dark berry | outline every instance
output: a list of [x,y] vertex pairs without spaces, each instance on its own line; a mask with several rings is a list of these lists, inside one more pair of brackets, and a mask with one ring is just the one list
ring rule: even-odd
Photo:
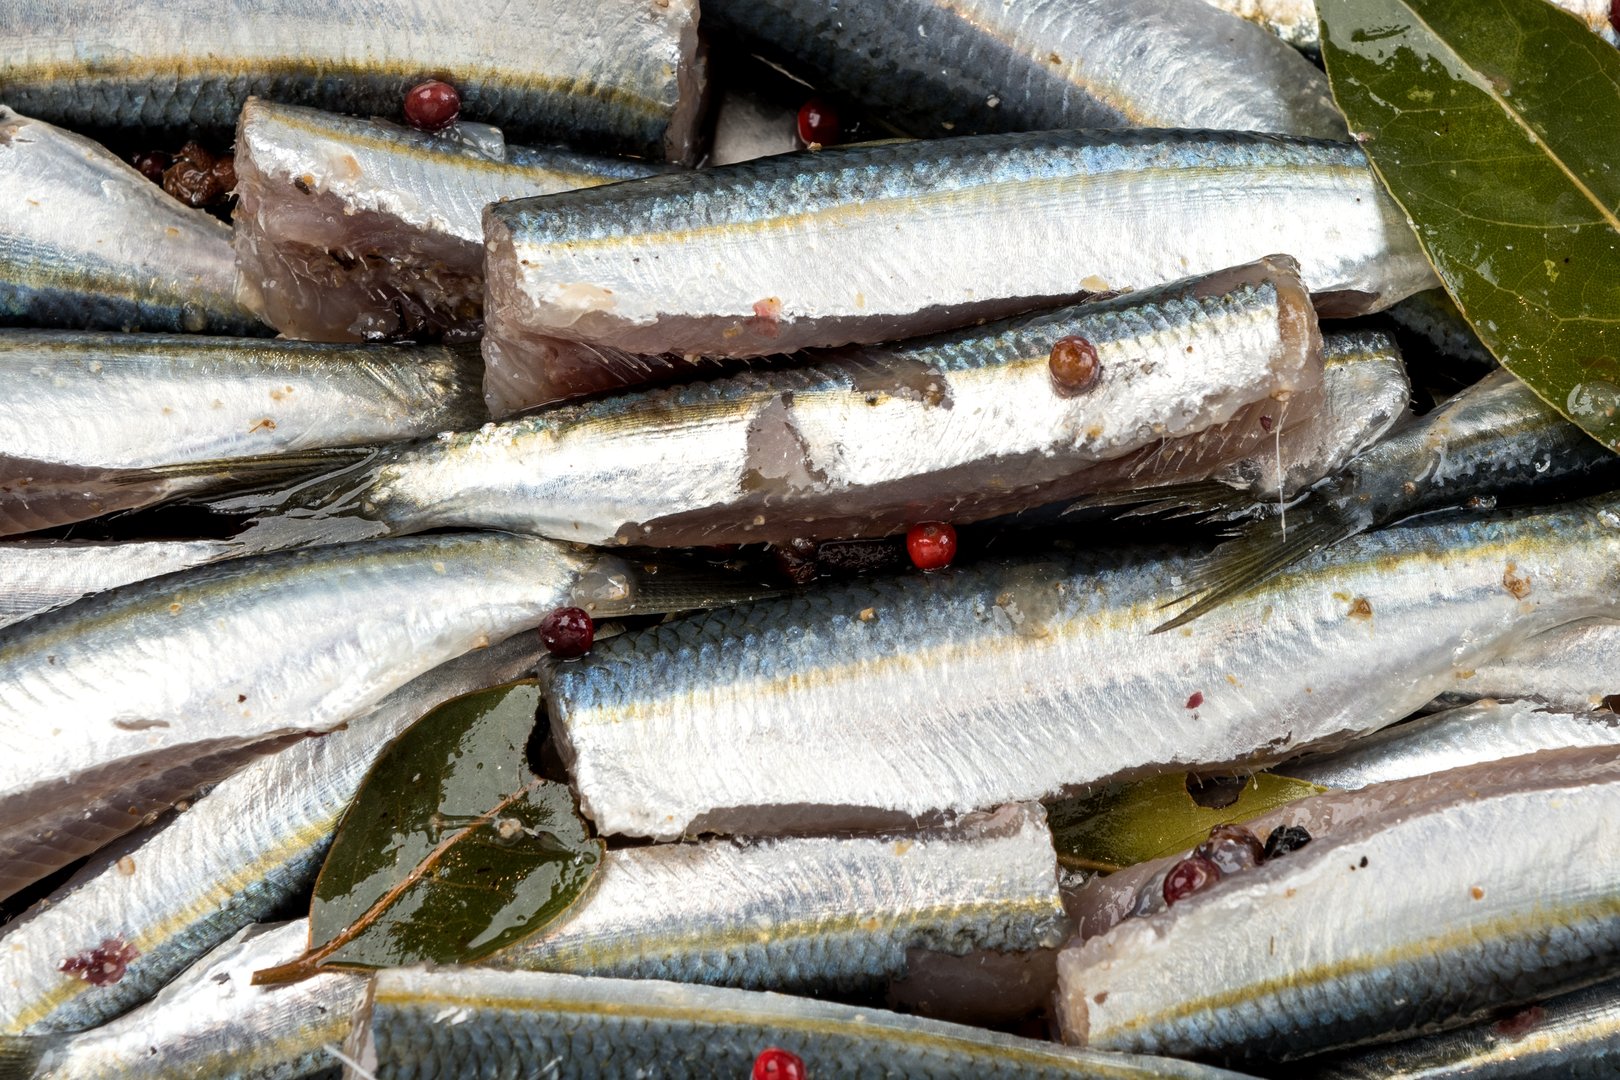
[[1166,875],[1162,889],[1165,902],[1172,905],[1215,884],[1221,877],[1221,871],[1207,858],[1194,855],[1175,864]]
[[543,644],[552,655],[564,659],[575,659],[590,651],[594,638],[594,624],[592,618],[585,610],[575,607],[555,609],[540,623],[539,631]]
[[236,178],[233,155],[222,155],[216,161],[212,170],[214,178],[222,194],[233,192],[236,186]]
[[772,553],[782,574],[795,585],[804,585],[814,580],[820,574],[816,555],[818,546],[812,541],[798,537],[784,545],[773,546]]
[[1278,826],[1269,835],[1264,847],[1264,857],[1268,860],[1288,854],[1307,845],[1312,839],[1308,831],[1302,826]]
[[820,99],[812,98],[804,103],[798,113],[797,128],[800,141],[807,146],[814,144],[825,146],[835,144],[840,136],[840,123],[836,112]]
[[1052,347],[1049,357],[1049,368],[1054,388],[1060,396],[1076,396],[1092,389],[1099,380],[1101,373],[1100,363],[1095,346],[1086,338],[1078,336],[1068,336],[1058,340]]
[[938,570],[949,566],[955,556],[957,548],[956,530],[949,523],[927,522],[912,526],[906,536],[907,549],[913,564],[919,569],[926,571]]
[[105,938],[97,947],[75,956],[65,959],[57,966],[60,972],[72,975],[95,986],[109,986],[119,981],[126,973],[128,965],[141,954],[135,946],[115,937]]
[[440,80],[433,80],[413,86],[405,95],[404,112],[407,122],[415,128],[426,131],[440,131],[458,120],[460,108],[460,95],[454,86]]
[[173,163],[173,156],[163,151],[148,151],[135,154],[132,159],[132,164],[142,175],[155,183],[162,184],[164,173]]
[[165,191],[178,200],[194,208],[206,207],[219,198],[221,189],[214,173],[212,159],[203,165],[182,153],[164,173],[162,183]]
[[775,1047],[769,1047],[762,1051],[756,1058],[752,1069],[751,1080],[805,1080],[807,1074],[803,1060],[789,1051]]
[[1264,860],[1264,845],[1254,833],[1240,825],[1223,823],[1212,828],[1208,839],[1195,848],[1194,855],[1209,859],[1226,876],[1254,867]]

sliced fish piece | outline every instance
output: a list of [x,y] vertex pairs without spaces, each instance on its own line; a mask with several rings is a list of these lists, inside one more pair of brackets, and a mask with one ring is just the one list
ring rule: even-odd
[[1609,708],[1604,699],[1620,693],[1620,625],[1608,620],[1594,620],[1557,628],[1532,638],[1507,653],[1473,668],[1458,670],[1454,682],[1446,688],[1445,700],[1528,699],[1550,708],[1574,711]]
[[223,541],[140,541],[118,542],[16,541],[0,544],[0,627],[93,593],[229,557],[236,551]]
[[363,115],[399,115],[406,90],[426,78],[445,79],[458,88],[464,118],[498,125],[514,136],[678,161],[691,161],[704,79],[694,0],[649,4],[625,0],[580,4],[557,0],[518,5],[421,0],[385,12],[361,3],[312,0],[143,0],[114,9],[80,0],[31,0],[10,33],[6,64],[0,72],[0,98],[26,113],[74,126],[231,129],[249,96]]
[[1178,631],[1150,639],[1161,605],[1195,564],[1193,556],[1148,552],[1064,554],[984,563],[942,575],[869,580],[670,622],[615,639],[557,673],[547,693],[554,734],[587,813],[602,832],[670,839],[689,833],[837,826],[844,821],[901,820],[1051,796],[1105,780],[1168,771],[1272,762],[1396,722],[1430,699],[1436,686],[1545,629],[1616,609],[1620,524],[1612,496],[1544,511],[1404,527],[1356,538]]
[[1040,805],[1026,803],[935,830],[868,837],[826,837],[648,846],[607,852],[589,893],[562,921],[480,963],[490,967],[689,982],[803,993],[870,992],[907,973],[909,949],[961,955],[972,950],[1015,952],[1055,948],[1067,934],[1050,832]]
[[[536,634],[525,633],[434,668],[389,695],[368,715],[322,737],[302,741],[251,764],[221,782],[184,812],[135,833],[96,855],[69,882],[0,930],[0,1034],[33,1035],[91,1029],[140,1004],[191,964],[245,926],[283,910],[311,889],[340,817],[380,750],[403,730],[448,699],[532,674],[544,651]],[[93,982],[62,968],[62,961],[89,954],[110,939],[123,959],[118,979]],[[303,949],[303,940],[262,966],[280,963]]]
[[1090,292],[1146,287],[1230,267],[1278,252],[1293,253],[1321,310],[1344,313],[1378,309],[1434,282],[1410,229],[1354,146],[1238,132],[1046,132],[839,147],[492,206],[485,216],[488,385],[505,410],[668,374],[691,356],[751,357],[819,346],[875,342],[966,326]]
[[230,1077],[236,1080],[289,1080],[333,1074],[339,1060],[329,1052],[348,1034],[354,1009],[364,1000],[368,982],[362,975],[331,971],[292,985],[265,987],[252,985],[251,974],[301,948],[308,935],[307,919],[272,927],[252,926],[207,954],[144,1007],[95,1029],[78,1034],[25,1037],[0,1035],[0,1077],[10,1080],[157,1080],[178,1077]]
[[880,119],[916,136],[1078,128],[1199,128],[1261,131],[1332,138],[1345,136],[1345,126],[1321,71],[1263,30],[1204,7],[1147,0],[956,0],[881,0],[833,9],[812,0],[708,0],[703,7],[705,23],[736,34],[814,82],[862,103]]
[[327,730],[364,715],[392,691],[439,664],[535,625],[554,608],[578,605],[609,615],[637,604],[639,571],[617,558],[569,550],[548,541],[505,534],[462,534],[327,547],[209,565],[103,592],[0,631],[0,816],[0,895],[6,895],[114,839],[140,822],[127,812],[134,791],[142,815],[240,767],[240,755],[269,740]]
[[0,535],[24,533],[267,476],[285,478],[333,464],[319,449],[410,438],[478,424],[487,416],[481,397],[482,366],[475,350],[430,346],[344,346],[230,338],[14,330],[0,332]]
[[[89,139],[0,107],[0,326],[35,326],[252,335],[269,331],[237,298],[237,280],[228,227],[205,212],[186,207],[100,145]],[[8,32],[8,64],[21,42]],[[18,106],[18,98],[0,89],[0,96]],[[0,67],[0,88],[5,86],[8,67]]]
[[423,1076],[454,1078],[495,1075],[521,1061],[525,1072],[562,1080],[587,1077],[613,1080],[647,1075],[649,1067],[670,1080],[746,1075],[762,1048],[776,1045],[799,1056],[816,1080],[867,1077],[879,1061],[897,1075],[937,1078],[1044,1080],[1049,1077],[1232,1077],[1230,1073],[1196,1064],[1135,1056],[1093,1053],[990,1031],[859,1007],[761,992],[643,980],[622,980],[530,972],[501,972],[478,969],[395,969],[377,973],[345,1049],[349,1057],[376,1080]]
[[1494,1011],[1597,982],[1611,973],[1620,953],[1620,845],[1615,844],[1614,823],[1620,811],[1620,758],[1611,750],[1550,751],[1518,784],[1421,800],[1315,838],[1307,846],[1177,901],[1162,913],[1128,921],[1066,950],[1059,958],[1061,1022],[1066,1040],[1092,1048],[1235,1059],[1282,1059],[1370,1041],[1385,1041],[1476,1021]]
[[[1290,258],[1282,256],[1192,281],[916,341],[808,355],[802,365],[561,407],[469,433],[380,451],[368,465],[286,492],[223,501],[223,506],[273,515],[240,542],[273,544],[292,527],[324,538],[395,534],[448,525],[500,528],[595,544],[686,545],[886,535],[923,520],[975,521],[1096,490],[1206,475],[1311,417],[1320,398],[1320,342],[1311,305]],[[1094,368],[1091,384],[1070,391],[1053,376],[1054,348],[1089,348]]]
[[[1314,53],[1318,51],[1320,46],[1317,11],[1314,0],[1203,0],[1208,4],[1259,24],[1297,48]],[[1577,16],[1590,28],[1613,45],[1617,40],[1608,0],[1548,0],[1554,5]]]
[[441,336],[471,340],[482,331],[483,282],[482,213],[485,205],[507,199],[551,193],[655,174],[660,166],[558,150],[532,154],[522,165],[511,160],[500,131],[488,128],[491,138],[476,143],[395,125],[251,98],[243,109],[235,146],[238,204],[234,215],[236,256],[245,281],[254,284],[257,308],[283,335],[304,340],[351,342]]

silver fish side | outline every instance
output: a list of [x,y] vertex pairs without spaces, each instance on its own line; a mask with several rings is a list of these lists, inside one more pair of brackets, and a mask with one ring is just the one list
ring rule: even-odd
[[95,592],[229,557],[233,551],[227,543],[212,541],[77,542],[69,541],[16,541],[0,544],[0,626],[5,626]]
[[1620,692],[1620,626],[1603,619],[1558,628],[1531,639],[1504,655],[1475,667],[1457,671],[1454,682],[1445,689],[1443,700],[1528,699],[1550,708],[1575,711],[1605,708],[1605,698]]
[[[1207,4],[1257,23],[1297,48],[1314,53],[1320,46],[1317,11],[1314,0],[1203,0]],[[1603,0],[1548,0],[1554,5],[1581,19],[1591,30],[1613,45],[1617,40],[1615,29],[1611,22],[1609,4]]]

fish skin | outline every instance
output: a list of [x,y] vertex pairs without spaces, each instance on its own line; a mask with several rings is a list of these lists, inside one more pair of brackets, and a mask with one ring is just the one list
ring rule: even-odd
[[884,0],[832,7],[812,0],[711,0],[704,4],[704,22],[739,36],[751,47],[763,49],[812,83],[862,103],[876,118],[914,136],[1089,128],[1205,128],[1344,138],[1346,125],[1319,70],[1263,30],[1204,7],[1147,0],[1031,0],[1012,5],[996,0]]
[[0,78],[0,98],[27,113],[76,127],[230,130],[249,96],[363,115],[397,115],[407,89],[427,78],[446,79],[460,91],[462,117],[543,142],[569,142],[607,151],[691,162],[705,75],[693,0],[648,5],[622,0],[581,5],[558,0],[516,5],[411,0],[389,7],[386,20],[366,4],[295,0],[149,0],[123,6],[92,0],[24,0]]
[[[258,458],[257,468],[282,471],[319,468],[291,452],[386,442],[476,425],[488,418],[481,397],[482,366],[474,349],[436,346],[342,346],[255,339],[0,329],[0,535],[26,533],[241,481]],[[76,418],[73,424],[47,422],[64,415]]]
[[482,211],[487,204],[507,199],[553,193],[667,171],[658,165],[560,150],[523,151],[514,162],[500,131],[490,127],[476,143],[394,124],[250,98],[243,108],[234,147],[238,202],[233,216],[236,259],[261,314],[284,335],[304,340],[353,342],[437,335],[468,341],[482,332]]
[[[270,332],[236,297],[237,280],[228,227],[206,213],[183,205],[96,142],[0,106],[0,326],[32,326],[251,335]],[[13,36],[7,42],[8,53],[19,45]],[[14,106],[18,99],[0,92]]]
[[721,96],[716,109],[715,128],[709,156],[705,164],[712,166],[730,164],[800,150],[802,146],[798,139],[797,115],[793,110],[743,90],[728,88]]
[[480,966],[687,982],[801,993],[855,993],[876,990],[907,972],[909,948],[960,955],[975,950],[1018,952],[1057,947],[1067,934],[1050,834],[1039,804],[1024,804],[934,830],[866,837],[810,837],[653,846],[608,851],[587,895],[559,922],[480,962]]
[[[399,733],[449,698],[529,675],[544,652],[537,635],[524,633],[435,667],[385,698],[373,712],[323,737],[305,740],[251,764],[221,782],[182,813],[139,831],[98,854],[67,883],[0,930],[0,1035],[35,1035],[83,1030],[105,1022],[142,1003],[201,956],[252,922],[267,918],[309,892],[341,816],[378,753]],[[117,983],[97,987],[59,969],[59,960],[84,953],[106,937],[116,937],[138,951]],[[279,963],[303,949],[304,941],[262,966]]]
[[[1314,54],[1320,46],[1318,17],[1314,0],[1203,0],[1209,5],[1259,24],[1295,47]],[[1553,4],[1578,17],[1593,31],[1612,44],[1617,43],[1616,32],[1610,20],[1610,5],[1608,0],[1548,0]]]
[[[151,778],[209,756],[244,750],[268,739],[325,731],[363,715],[391,692],[438,664],[531,627],[556,607],[577,605],[611,615],[636,602],[639,572],[612,556],[571,551],[549,541],[490,532],[331,546],[227,561],[109,590],[0,631],[0,804],[0,893],[5,895],[109,841],[139,822],[120,812],[122,792],[141,784],[146,799],[163,800]],[[201,776],[189,769],[167,786],[170,801],[224,774]]]
[[[485,212],[487,317],[484,350],[491,387],[510,384],[503,407],[509,410],[669,373],[687,356],[751,357],[815,347],[877,342],[966,326],[1090,292],[1153,286],[1283,252],[1294,252],[1316,301],[1340,313],[1377,309],[1434,283],[1410,230],[1353,145],[1244,133],[1129,131],[1016,134],[837,147],[492,206]],[[1181,237],[1173,253],[1157,240],[1167,234]]]
[[884,1062],[890,1074],[926,1080],[953,1078],[1041,1080],[1051,1077],[1141,1077],[1230,1078],[1235,1074],[1191,1063],[1123,1055],[1093,1054],[1052,1043],[868,1008],[754,991],[659,982],[478,969],[395,969],[378,972],[344,1050],[378,1080],[431,1076],[441,1078],[546,1076],[549,1080],[630,1078],[655,1073],[668,1079],[745,1076],[762,1047],[777,1045],[814,1064],[816,1080],[873,1076],[874,1062]]
[[1610,612],[1620,603],[1620,522],[1612,496],[1541,511],[1407,526],[1361,537],[1145,647],[1163,600],[1196,563],[1185,553],[1089,552],[983,563],[943,575],[867,580],[673,621],[617,638],[556,673],[547,694],[553,734],[588,815],[602,832],[667,839],[707,830],[765,832],[793,807],[818,806],[825,822],[906,819],[1062,794],[1085,784],[1158,772],[1275,761],[1393,723],[1419,707],[1454,675],[1552,626]]
[[1492,699],[1528,699],[1552,709],[1577,711],[1604,708],[1604,698],[1620,692],[1620,625],[1602,619],[1557,628],[1529,640],[1506,654],[1473,668],[1457,671],[1455,681],[1447,687],[1441,701]]
[[132,541],[128,542],[14,541],[0,544],[0,628],[89,594],[232,556],[234,548],[222,541]]
[[230,1077],[234,1080],[287,1080],[336,1075],[337,1061],[325,1047],[339,1043],[349,1030],[351,1014],[365,999],[366,979],[360,975],[330,970],[293,985],[263,987],[251,985],[252,973],[285,957],[308,937],[307,919],[271,926],[251,926],[206,954],[147,1004],[96,1029],[69,1035],[22,1037],[0,1035],[0,1076],[7,1080],[163,1080],[181,1077]]
[[[1196,478],[1270,442],[1268,422],[1279,432],[1306,421],[1320,397],[1321,349],[1312,307],[1289,257],[1281,256],[1201,278],[1098,302],[891,345],[806,354],[801,365],[563,406],[478,430],[383,450],[362,470],[347,469],[288,494],[225,500],[234,511],[251,504],[271,516],[264,533],[280,531],[292,515],[319,528],[396,534],[449,525],[498,528],[593,544],[666,546],[888,535],[921,520],[975,521],[1091,492],[1179,477]],[[1101,369],[1095,386],[1071,397],[1054,390],[1049,358],[1056,342],[1076,335],[1092,343]]]
[[1280,1059],[1466,1024],[1498,1010],[1600,981],[1620,956],[1620,847],[1613,842],[1613,823],[1620,808],[1620,758],[1608,749],[1574,751],[1586,768],[1548,768],[1513,788],[1457,794],[1367,818],[1314,839],[1305,847],[1184,899],[1158,915],[1129,920],[1062,953],[1059,1018],[1067,1041],[1095,1048],[1231,1059]]

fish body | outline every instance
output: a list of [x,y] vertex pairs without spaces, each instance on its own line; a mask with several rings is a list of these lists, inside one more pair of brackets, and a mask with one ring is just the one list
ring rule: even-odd
[[[250,500],[272,514],[327,521],[334,535],[395,534],[452,524],[505,529],[594,544],[682,545],[884,535],[924,520],[974,521],[1096,490],[1180,477],[1201,477],[1313,415],[1322,377],[1313,309],[1289,258],[1280,257],[1174,285],[919,340],[808,356],[804,364],[558,407],[479,430],[383,451],[362,471],[349,470],[291,493]],[[1098,371],[1082,393],[1066,393],[1054,383],[1050,357],[1060,342],[1086,341]],[[266,535],[287,523],[272,516]]]
[[[370,714],[320,738],[303,740],[254,762],[219,783],[182,813],[139,831],[94,856],[69,882],[0,930],[0,1034],[35,1035],[92,1028],[139,1005],[204,954],[250,923],[271,917],[310,890],[340,818],[378,753],[397,735],[445,700],[531,674],[543,651],[537,635],[525,633],[434,668],[387,696]],[[108,937],[124,944],[127,957],[120,978],[100,986],[61,969],[61,961],[87,953]],[[283,962],[303,949],[302,940],[260,966]]]
[[1620,626],[1606,620],[1595,620],[1557,628],[1529,640],[1509,652],[1474,668],[1460,670],[1445,693],[1446,700],[1529,699],[1548,708],[1576,711],[1605,708],[1605,698],[1620,692]]
[[255,339],[16,330],[0,332],[0,533],[23,533],[145,505],[238,480],[232,458],[245,471],[259,457],[258,469],[290,473],[317,467],[296,452],[405,439],[482,423],[481,364],[475,351],[434,346],[338,346]]
[[230,1077],[236,1080],[291,1080],[334,1075],[338,1061],[326,1047],[339,1044],[349,1031],[351,1014],[365,997],[365,977],[340,971],[323,972],[297,984],[268,987],[252,985],[252,972],[275,963],[301,948],[308,935],[307,919],[274,926],[249,928],[205,955],[145,1006],[95,1029],[71,1035],[21,1037],[0,1035],[0,1077],[10,1080],[158,1080],[182,1077]]
[[1342,137],[1346,128],[1320,71],[1264,31],[1203,7],[1142,0],[1030,0],[1012,5],[995,0],[886,0],[834,7],[808,0],[713,0],[704,6],[705,23],[736,34],[814,83],[860,102],[879,119],[915,136],[1089,128],[1201,128]]
[[[1259,24],[1297,48],[1313,53],[1319,50],[1320,43],[1315,0],[1203,0],[1207,4]],[[1617,40],[1607,0],[1548,0],[1554,5],[1578,17],[1593,31],[1612,44]]]
[[762,1048],[775,1045],[801,1057],[820,1080],[871,1076],[877,1062],[896,1075],[932,1080],[951,1078],[1042,1080],[1053,1077],[1153,1077],[1222,1078],[1233,1074],[1190,1063],[1133,1056],[1089,1053],[1051,1043],[867,1008],[761,992],[660,982],[474,969],[397,969],[378,972],[345,1050],[375,1080],[409,1077],[468,1077],[628,1078],[652,1075],[671,1079],[745,1076]]
[[304,340],[353,342],[433,335],[475,339],[482,327],[482,209],[504,199],[552,193],[656,173],[659,166],[560,150],[532,153],[520,163],[511,159],[499,129],[487,129],[488,138],[473,142],[387,123],[250,98],[243,108],[234,149],[238,202],[234,217],[236,257],[263,316],[284,335]]
[[234,548],[221,541],[142,541],[118,542],[16,541],[0,545],[0,628],[77,599],[81,596],[232,556]]
[[1059,958],[1060,1020],[1066,1040],[1093,1048],[1226,1059],[1283,1059],[1369,1041],[1384,1041],[1472,1022],[1494,1011],[1600,981],[1620,956],[1620,848],[1613,835],[1620,804],[1620,766],[1613,750],[1555,751],[1517,784],[1422,799],[1319,836],[1299,850],[1227,879],[1145,918],[1132,919],[1066,950]]
[[969,325],[1091,292],[1149,287],[1284,252],[1295,253],[1304,282],[1322,307],[1341,312],[1379,309],[1434,280],[1409,229],[1354,145],[1239,133],[1145,131],[1017,134],[837,147],[492,206],[485,215],[487,314],[484,348],[491,388],[506,386],[506,410],[640,380],[676,369],[689,356],[752,357],[813,347],[885,341]]
[[[609,614],[632,600],[636,572],[617,558],[568,551],[548,541],[502,534],[465,534],[336,546],[228,561],[110,590],[0,630],[0,783],[0,893],[7,894],[126,832],[140,820],[127,814],[131,790],[140,792],[143,815],[240,766],[240,755],[269,740],[330,729],[366,713],[388,694],[436,665],[535,625],[556,607],[577,605]],[[204,772],[201,762],[236,755]]]
[[570,142],[611,151],[690,162],[704,77],[695,3],[683,0],[649,6],[625,0],[579,5],[557,0],[516,6],[416,0],[388,7],[387,16],[363,4],[292,0],[150,0],[121,6],[86,0],[29,0],[16,14],[5,70],[0,73],[0,97],[25,113],[79,127],[231,130],[249,96],[363,115],[397,115],[409,87],[429,78],[446,79],[459,90],[462,115],[541,142]]
[[1274,761],[1398,721],[1428,700],[1455,675],[1541,631],[1616,607],[1620,530],[1611,500],[1598,499],[1545,511],[1404,527],[1357,538],[1183,629],[1149,639],[1163,602],[1196,564],[1193,556],[1152,552],[1090,552],[988,562],[938,575],[866,580],[670,622],[604,643],[588,657],[557,672],[547,694],[554,734],[587,813],[603,832],[667,839],[708,830],[759,833],[815,811],[824,828],[849,820],[903,820],[1055,795],[1101,781],[1159,772]]
[[810,837],[652,846],[608,851],[587,895],[559,922],[481,962],[482,966],[677,981],[805,993],[869,992],[906,973],[911,948],[959,955],[975,950],[1023,952],[1060,945],[1068,929],[1057,887],[1057,869],[1043,809],[1031,803],[977,816],[947,828],[869,837]]
[[[81,136],[0,106],[0,325],[254,335],[268,330],[236,297],[237,280],[228,227],[210,215],[183,205],[100,145]],[[8,32],[8,62],[20,43]],[[17,98],[0,90],[8,104],[21,105]]]

